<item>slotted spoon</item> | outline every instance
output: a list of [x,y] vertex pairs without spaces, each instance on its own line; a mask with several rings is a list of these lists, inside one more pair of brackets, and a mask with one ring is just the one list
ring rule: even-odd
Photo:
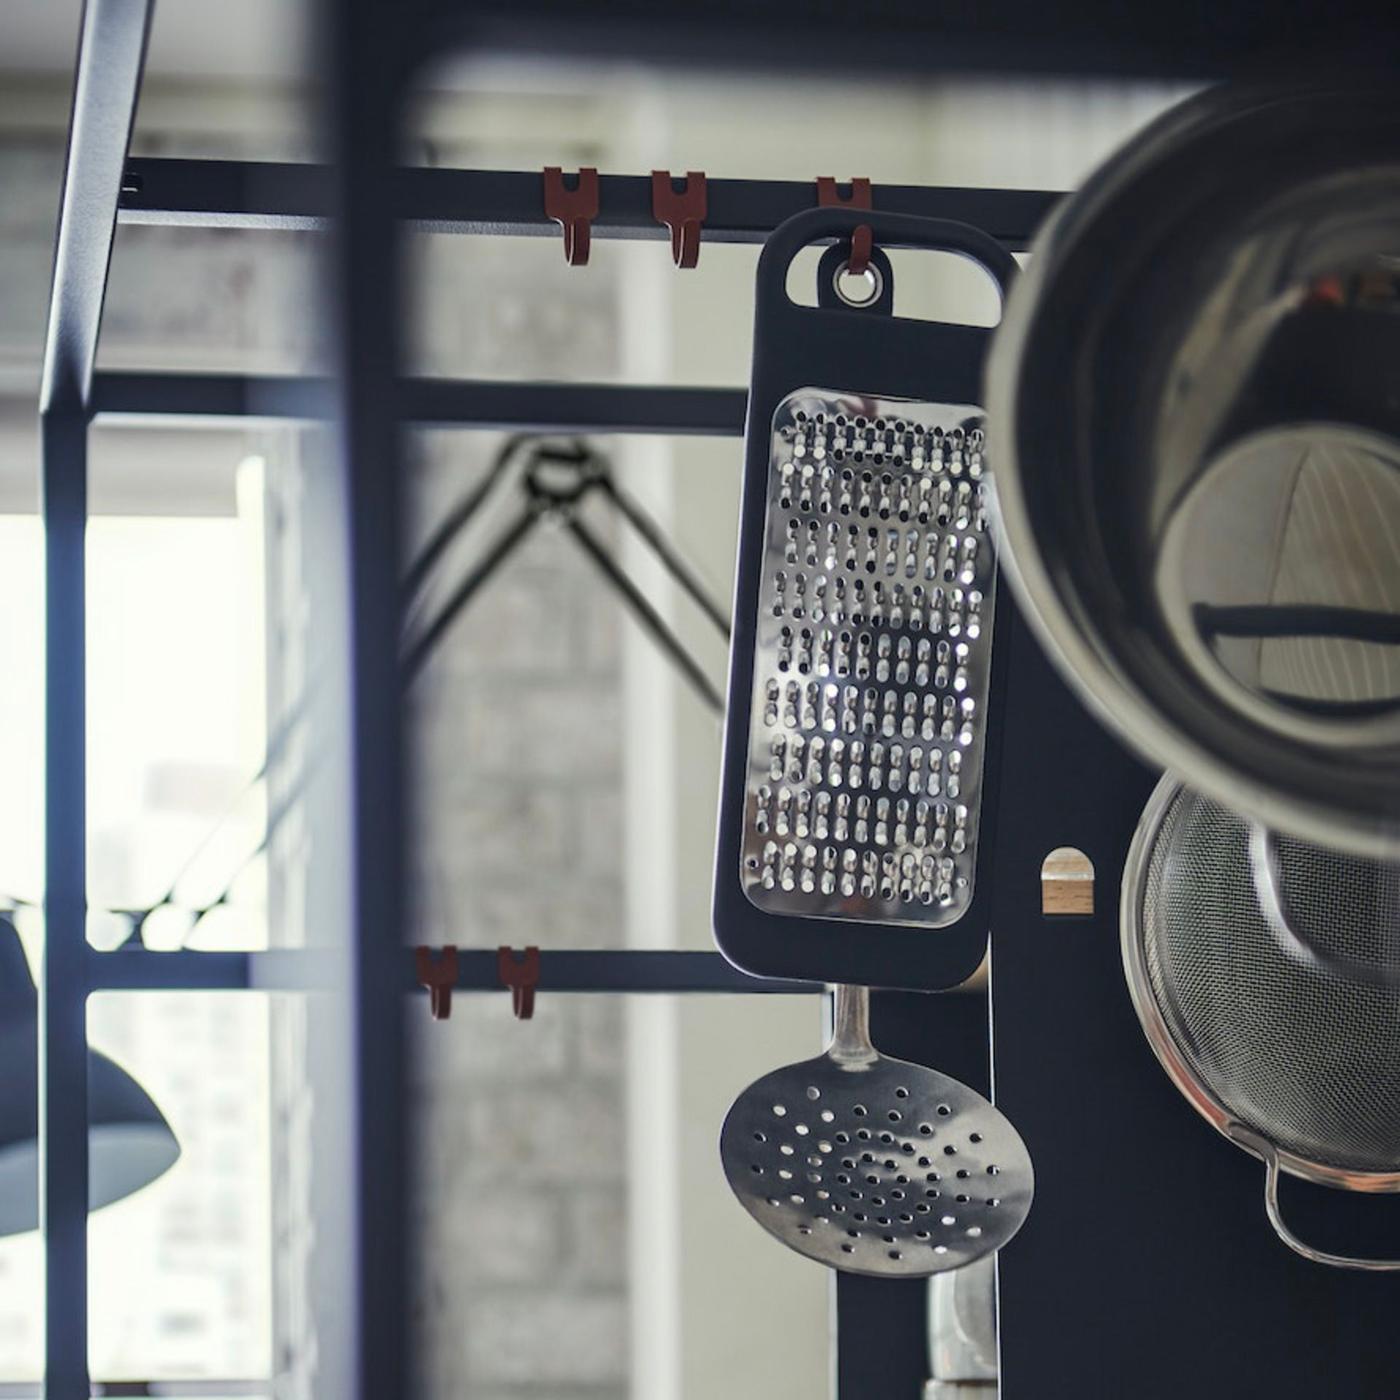
[[968,1086],[938,1071],[878,1054],[870,1041],[868,988],[841,985],[836,988],[835,1034],[826,1054],[776,1070],[752,1083],[731,1106],[721,1133],[721,1158],[729,1184],[751,1216],[789,1248],[840,1270],[870,1275],[916,1277],[958,1268],[1005,1246],[1025,1220],[1033,1198],[1034,1176],[1028,1149],[1012,1125],[989,1101]]

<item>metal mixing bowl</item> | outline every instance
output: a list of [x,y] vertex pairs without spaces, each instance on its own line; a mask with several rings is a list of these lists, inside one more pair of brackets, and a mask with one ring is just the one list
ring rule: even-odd
[[1097,712],[1143,752],[1203,791],[1270,826],[1326,844],[1382,857],[1400,854],[1400,86],[1347,75],[1298,87],[1224,87],[1205,91],[1156,121],[1106,164],[1051,220],[1009,302],[989,363],[989,432],[1004,563],[1044,643]]

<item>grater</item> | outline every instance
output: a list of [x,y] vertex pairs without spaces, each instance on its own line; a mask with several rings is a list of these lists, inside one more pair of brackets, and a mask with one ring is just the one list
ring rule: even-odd
[[976,871],[990,834],[996,731],[995,560],[988,528],[980,379],[989,330],[893,316],[893,268],[876,249],[874,296],[865,307],[842,302],[843,247],[837,243],[821,261],[816,309],[795,305],[786,294],[787,268],[799,248],[873,219],[881,242],[957,252],[976,259],[1005,288],[1015,263],[995,241],[968,226],[902,216],[820,210],[797,216],[773,234],[760,261],[715,893],[716,939],[730,960],[758,976],[811,976],[852,984],[938,988],[966,979],[984,956],[987,927]]

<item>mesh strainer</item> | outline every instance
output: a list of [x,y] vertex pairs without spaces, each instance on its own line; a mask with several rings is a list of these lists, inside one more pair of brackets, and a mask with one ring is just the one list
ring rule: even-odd
[[1271,928],[1292,953],[1348,980],[1400,986],[1400,864],[1333,851],[1255,824],[1250,837],[1250,855],[1256,895]]
[[1320,1263],[1363,1269],[1400,1269],[1400,1261],[1360,1259],[1323,1252],[1298,1239],[1282,1219],[1277,1192],[1280,1170],[1328,1186],[1367,1192],[1400,1192],[1400,989],[1375,978],[1345,976],[1339,967],[1384,965],[1394,933],[1375,918],[1376,905],[1358,888],[1349,858],[1312,848],[1309,853],[1308,942],[1322,957],[1304,956],[1291,939],[1280,938],[1257,898],[1250,852],[1251,823],[1167,777],[1153,793],[1135,834],[1124,875],[1121,918],[1125,973],[1138,1015],[1158,1059],[1189,1102],[1226,1137],[1261,1158],[1266,1167],[1265,1202],[1268,1217],[1282,1240],[1301,1255]]

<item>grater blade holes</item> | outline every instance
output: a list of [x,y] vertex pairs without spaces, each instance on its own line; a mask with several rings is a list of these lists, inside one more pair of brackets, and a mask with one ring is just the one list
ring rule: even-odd
[[990,614],[994,568],[981,491],[981,432],[919,421],[910,405],[896,415],[794,410],[775,435],[757,652],[742,877],[753,902],[778,912],[937,926],[957,919],[971,898]]

